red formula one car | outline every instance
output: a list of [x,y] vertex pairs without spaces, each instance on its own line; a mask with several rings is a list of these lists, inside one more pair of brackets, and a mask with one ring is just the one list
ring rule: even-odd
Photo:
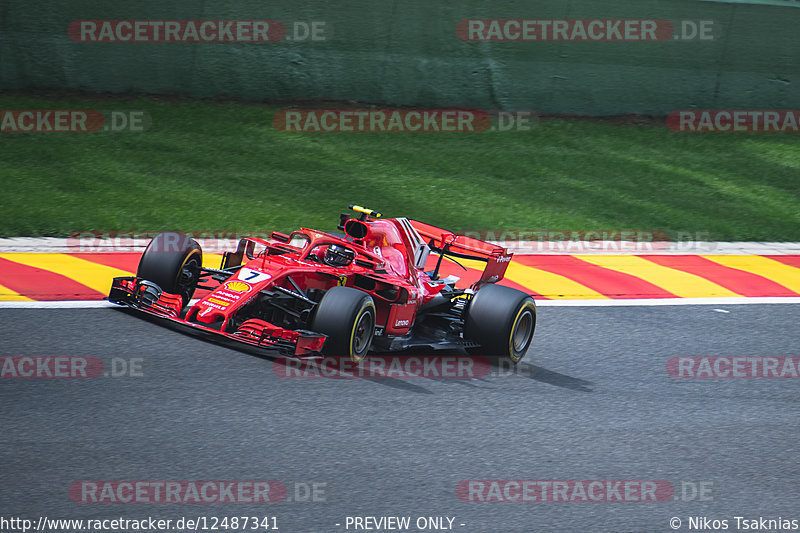
[[[510,287],[495,285],[504,275],[513,254],[500,247],[405,218],[383,219],[379,213],[357,206],[349,206],[359,215],[342,214],[339,226],[344,236],[303,228],[288,235],[273,231],[270,239],[242,238],[235,252],[225,252],[220,269],[202,267],[202,250],[196,241],[178,233],[165,232],[155,236],[142,255],[136,277],[114,278],[108,300],[199,330],[283,354],[348,356],[355,362],[361,361],[369,351],[391,351],[423,346],[438,349],[463,348],[474,354],[508,356],[515,364],[526,354],[536,326],[536,306],[531,296]],[[443,258],[480,260],[487,264],[479,280],[468,289],[456,289],[456,277],[440,279],[439,272]],[[430,253],[439,255],[434,270],[424,271]],[[191,300],[197,287],[211,291],[193,304]]]

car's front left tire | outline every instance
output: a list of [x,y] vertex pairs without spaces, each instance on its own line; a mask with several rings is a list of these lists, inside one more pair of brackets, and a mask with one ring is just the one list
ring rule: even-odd
[[346,356],[356,363],[362,361],[370,349],[374,333],[376,321],[376,309],[371,296],[359,290],[350,287],[336,286],[327,291],[317,306],[310,326],[311,330],[328,335],[322,351],[325,356]]

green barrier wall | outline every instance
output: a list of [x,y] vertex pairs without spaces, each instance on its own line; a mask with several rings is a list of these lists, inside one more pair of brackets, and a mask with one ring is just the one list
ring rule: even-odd
[[[177,93],[198,97],[229,96],[252,100],[332,99],[420,107],[469,107],[599,115],[634,113],[664,115],[673,110],[689,108],[800,109],[800,92],[796,76],[800,70],[800,9],[783,6],[735,4],[689,0],[642,0],[478,1],[334,2],[315,0],[304,2],[236,0],[114,1],[47,1],[5,0],[0,6],[0,89],[55,88],[120,92]],[[464,42],[456,36],[456,23],[465,18],[647,18],[715,21],[715,40],[648,42]],[[325,21],[325,41],[283,41],[276,43],[74,43],[67,34],[68,23],[77,19],[273,19],[282,21],[291,30],[294,22]]]

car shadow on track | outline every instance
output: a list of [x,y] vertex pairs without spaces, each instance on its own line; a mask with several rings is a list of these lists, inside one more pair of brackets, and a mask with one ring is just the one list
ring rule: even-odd
[[550,385],[580,392],[594,392],[592,388],[592,382],[553,371],[526,361],[521,361],[515,365],[503,357],[489,357],[490,372],[487,376],[479,379],[483,381],[493,382],[495,379],[516,377],[529,379]]
[[[401,363],[414,358],[428,362],[437,358],[449,358],[453,360],[471,360],[471,373],[443,376],[442,367],[438,367],[439,372],[422,373],[405,377],[393,377],[385,374],[371,375],[356,371],[348,374],[331,377],[338,380],[359,379],[397,389],[420,394],[436,394],[429,389],[411,381],[426,380],[452,382],[462,386],[479,389],[492,389],[497,380],[516,377],[531,379],[538,382],[578,392],[593,392],[592,382],[560,373],[523,361],[514,365],[507,358],[497,357],[471,357],[466,352],[458,350],[444,350],[433,352],[418,348],[378,355],[370,354],[362,365],[368,364],[371,357],[388,357]],[[117,310],[136,318],[160,325],[208,343],[229,348],[244,354],[271,361],[276,375],[283,371],[290,375],[286,362],[294,359],[275,354],[222,337],[127,308],[121,307]]]
[[573,377],[543,368],[535,365],[531,365],[532,369],[532,374],[530,378],[543,383],[580,392],[594,392],[592,388],[593,383],[589,381]]
[[[477,389],[493,389],[499,379],[512,378],[527,378],[546,384],[579,392],[593,392],[592,382],[563,374],[526,362],[521,362],[515,365],[507,359],[496,357],[492,358],[486,357],[475,358],[462,351],[441,351],[432,355],[428,352],[416,350],[408,350],[389,354],[370,354],[360,366],[352,366],[346,376],[337,374],[333,379],[361,379],[389,387],[416,393],[435,394],[430,389],[412,382],[420,379],[441,382],[450,382],[462,386]],[[411,360],[433,362],[438,358],[449,358],[453,366],[458,367],[458,361],[469,361],[470,373],[444,375],[440,367],[432,373],[402,377],[392,377],[386,359],[399,363],[394,367],[399,374],[404,366],[403,362]],[[289,363],[292,359],[277,357],[272,359],[274,365],[283,367],[275,372],[299,373],[296,366]],[[371,364],[370,358],[382,358],[384,363],[378,366],[380,375],[376,375],[368,370],[359,374],[358,368],[369,368]],[[304,370],[311,368],[314,375],[320,377],[321,367],[311,362]],[[287,362],[294,368],[289,368]]]

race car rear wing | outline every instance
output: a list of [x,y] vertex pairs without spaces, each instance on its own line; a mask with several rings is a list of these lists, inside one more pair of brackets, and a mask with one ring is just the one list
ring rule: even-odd
[[501,280],[504,276],[513,254],[505,248],[470,237],[455,234],[449,231],[414,220],[409,220],[410,224],[424,239],[428,240],[428,247],[440,256],[433,274],[432,278],[437,279],[440,266],[443,257],[448,256],[458,258],[482,261],[487,263],[478,284],[487,283],[493,283]]

